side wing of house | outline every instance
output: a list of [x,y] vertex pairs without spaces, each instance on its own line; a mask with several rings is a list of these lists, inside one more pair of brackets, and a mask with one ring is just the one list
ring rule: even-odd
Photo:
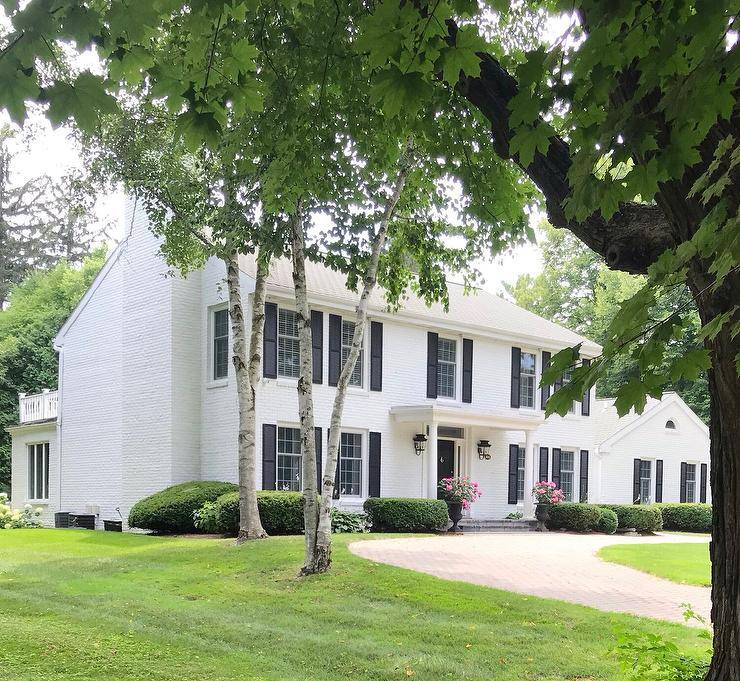
[[602,443],[600,447],[602,491],[601,495],[603,502],[620,503],[683,502],[712,502],[709,481],[710,449],[708,429],[678,395],[669,392],[655,405]]

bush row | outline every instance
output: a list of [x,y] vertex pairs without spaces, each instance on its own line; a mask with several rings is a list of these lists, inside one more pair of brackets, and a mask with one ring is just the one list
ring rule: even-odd
[[662,516],[660,510],[653,505],[632,505],[628,504],[612,505],[605,504],[600,506],[603,508],[608,508],[614,511],[618,520],[618,527],[621,529],[634,529],[639,532],[644,533],[651,533],[662,529]]
[[711,532],[712,520],[712,508],[710,504],[692,503],[662,503],[654,505],[661,512],[664,529],[668,530],[689,532],[706,533]]
[[547,524],[548,529],[563,529],[580,532],[595,531],[612,534],[619,528],[634,529],[642,533],[650,533],[662,529],[662,518],[660,510],[653,506],[627,505],[596,505],[580,503],[562,503],[552,506]]
[[[239,524],[239,496],[237,486],[230,483],[194,481],[170,487],[140,501],[131,508],[128,525],[161,533],[181,533],[196,532],[215,533],[236,536]],[[445,502],[437,500],[405,498],[370,498],[365,503],[365,513],[354,513],[337,509],[332,510],[332,529],[336,532],[364,532],[370,525],[374,531],[400,532],[419,532],[430,531],[447,525],[447,507]],[[257,493],[257,503],[263,527],[269,535],[294,535],[303,533],[303,495],[297,492],[262,491]]]

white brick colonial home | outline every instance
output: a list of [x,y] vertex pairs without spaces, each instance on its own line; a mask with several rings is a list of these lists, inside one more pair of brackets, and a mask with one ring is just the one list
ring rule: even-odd
[[[651,402],[643,414],[619,419],[610,401],[586,394],[565,417],[544,418],[543,403],[550,392],[538,387],[542,367],[555,351],[581,342],[584,361],[599,355],[600,348],[592,342],[484,291],[465,296],[462,287],[451,283],[449,312],[410,297],[397,313],[386,312],[381,291],[373,297],[365,345],[350,387],[343,421],[339,475],[340,505],[359,509],[367,496],[437,497],[438,478],[467,473],[480,483],[484,495],[472,508],[474,518],[500,519],[517,510],[530,517],[533,510],[529,491],[539,477],[555,481],[572,501],[608,502],[703,501],[708,499],[709,438],[707,428],[676,394]],[[193,479],[237,481],[237,400],[229,354],[229,332],[224,265],[215,259],[186,278],[170,276],[142,212],[127,215],[128,232],[55,339],[60,365],[58,391],[20,397],[20,425],[13,427],[12,503],[41,505],[50,524],[56,511],[96,514],[97,520],[125,518],[134,502],[164,487]],[[298,346],[290,264],[285,260],[274,263],[268,285],[263,372],[258,394],[259,474],[263,489],[301,488],[296,386]],[[343,277],[321,266],[307,266],[313,328],[314,391],[318,449],[325,452],[331,406],[338,374],[350,339],[356,294],[346,290]],[[253,289],[252,262],[244,258],[242,284],[245,296]]]

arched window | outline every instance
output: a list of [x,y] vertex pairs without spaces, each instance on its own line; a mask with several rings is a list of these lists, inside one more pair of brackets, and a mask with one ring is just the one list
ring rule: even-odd
[[676,425],[674,421],[672,420],[668,420],[667,422],[666,420],[665,428],[667,429],[674,430],[676,429]]

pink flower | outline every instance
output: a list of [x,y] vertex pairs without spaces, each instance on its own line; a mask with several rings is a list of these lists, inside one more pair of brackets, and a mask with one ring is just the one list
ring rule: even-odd
[[452,489],[452,485],[448,484],[444,486],[447,491],[451,491]]

